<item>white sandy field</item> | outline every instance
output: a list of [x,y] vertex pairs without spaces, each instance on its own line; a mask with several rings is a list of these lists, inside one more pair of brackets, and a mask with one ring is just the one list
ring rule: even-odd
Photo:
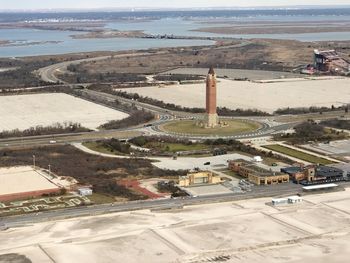
[[[286,81],[275,83],[258,83],[246,81],[236,81],[224,79],[220,79],[217,85],[218,106],[222,107],[224,106],[233,109],[239,108],[246,109],[259,109],[271,113],[279,108],[293,107],[325,106],[329,107],[332,105],[337,106],[350,103],[350,78],[340,78],[338,79],[326,79],[298,81]],[[188,107],[205,107],[205,84],[176,85],[160,87],[151,87],[131,88],[123,90],[130,93],[136,93],[166,102]]]
[[348,245],[350,241],[350,188],[345,191],[325,194],[306,195],[302,204],[274,207],[270,206],[271,198],[254,199],[223,203],[186,207],[182,210],[173,211],[153,212],[146,210],[47,222],[24,226],[0,232],[0,262],[4,254],[14,253],[25,256],[33,262],[45,262],[68,263],[74,262],[97,263],[121,262],[136,263],[207,263],[211,262],[244,263],[266,262],[270,263],[347,262],[350,255]]
[[90,129],[95,129],[102,124],[112,120],[119,120],[129,116],[125,113],[81,99],[62,93],[52,93],[50,94],[35,94],[27,95],[5,96],[0,96],[0,131],[17,129],[22,130],[39,125],[44,126],[48,126],[55,123],[74,122],[78,122],[83,126]]
[[35,191],[56,189],[59,187],[52,183],[39,173],[29,166],[17,166],[19,167],[4,168],[0,168],[0,196],[3,195],[22,193]]

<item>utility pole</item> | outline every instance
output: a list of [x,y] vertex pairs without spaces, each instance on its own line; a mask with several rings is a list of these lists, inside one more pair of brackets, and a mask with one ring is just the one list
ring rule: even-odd
[[49,171],[49,176],[51,176],[51,165],[49,163],[48,167]]
[[33,155],[33,163],[34,171],[36,168],[36,157],[37,156]]

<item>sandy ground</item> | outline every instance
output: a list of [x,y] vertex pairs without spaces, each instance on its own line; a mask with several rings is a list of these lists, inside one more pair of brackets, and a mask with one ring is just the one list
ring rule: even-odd
[[5,130],[19,129],[22,130],[38,125],[47,126],[57,122],[61,123],[68,122],[77,122],[87,128],[94,129],[98,127],[98,126],[111,120],[118,120],[127,117],[127,114],[90,102],[65,94],[56,93],[54,94],[41,94],[29,95],[7,96],[0,96],[0,131]]
[[[342,79],[320,80],[294,81],[289,81],[274,83],[257,83],[245,81],[235,81],[220,79],[218,86],[218,106],[225,106],[232,109],[240,108],[247,109],[256,108],[271,113],[278,108],[293,107],[324,106],[330,107],[332,105],[336,106],[345,104],[350,102],[350,78]],[[168,86],[160,88],[158,87],[148,87],[127,89],[126,91],[132,93],[137,93],[141,95],[188,107],[205,107],[205,83],[201,84],[181,85]]]
[[0,168],[0,195],[28,192],[43,190],[54,189],[59,188],[44,177],[39,173],[33,170],[33,168],[29,166],[20,166],[22,167]]
[[0,232],[0,261],[1,255],[13,253],[25,256],[33,262],[84,262],[88,263],[97,262],[160,263],[175,262],[179,263],[240,262],[250,263],[263,261],[271,263],[332,262],[346,262],[350,255],[348,247],[350,240],[350,210],[348,204],[350,200],[350,188],[342,192],[304,196],[302,204],[273,207],[267,204],[272,200],[268,198],[256,199],[224,203],[186,207],[182,210],[170,212],[152,212],[148,210],[49,222],[25,226]]

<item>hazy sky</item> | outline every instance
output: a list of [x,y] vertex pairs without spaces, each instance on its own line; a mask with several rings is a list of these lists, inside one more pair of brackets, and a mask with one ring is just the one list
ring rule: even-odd
[[175,0],[171,1],[167,0],[95,0],[0,0],[0,9],[40,9],[63,8],[94,8],[113,7],[117,8],[134,7],[148,7],[152,8],[157,7],[169,8],[208,7],[226,6],[231,7],[255,6],[304,5],[350,5],[350,0],[307,0],[309,1],[301,0]]

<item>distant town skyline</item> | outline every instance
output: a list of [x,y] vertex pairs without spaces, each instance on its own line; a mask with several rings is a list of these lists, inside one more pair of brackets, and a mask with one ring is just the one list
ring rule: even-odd
[[170,8],[188,8],[233,7],[266,7],[277,6],[322,5],[336,6],[337,5],[350,5],[349,0],[310,0],[306,2],[303,0],[237,0],[234,1],[230,0],[191,0],[193,1],[178,0],[170,2],[166,2],[159,0],[130,0],[126,1],[104,0],[62,0],[58,1],[48,0],[44,1],[40,0],[15,0],[11,1],[5,0],[0,0],[0,10],[35,10],[58,9],[97,9],[110,8],[119,9],[136,8]]

